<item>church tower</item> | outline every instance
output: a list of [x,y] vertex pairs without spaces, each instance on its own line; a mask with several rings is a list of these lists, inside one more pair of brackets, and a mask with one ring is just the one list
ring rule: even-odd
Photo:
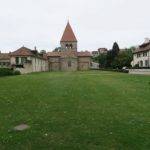
[[72,50],[77,51],[77,40],[73,31],[69,22],[68,22],[62,37],[60,42],[61,48],[63,51],[68,50]]

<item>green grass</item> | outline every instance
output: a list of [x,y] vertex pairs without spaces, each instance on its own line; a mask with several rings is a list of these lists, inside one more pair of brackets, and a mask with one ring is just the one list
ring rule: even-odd
[[[150,150],[150,76],[131,75],[119,73],[94,71],[89,71],[87,72],[62,72],[42,73],[38,73],[27,75],[0,78],[0,150],[67,150],[65,149],[74,150]],[[25,123],[29,125],[30,129],[21,132],[17,132],[12,130],[14,126],[21,124],[21,123]]]

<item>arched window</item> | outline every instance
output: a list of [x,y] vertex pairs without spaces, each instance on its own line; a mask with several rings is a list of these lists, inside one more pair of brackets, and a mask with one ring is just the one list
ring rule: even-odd
[[73,45],[71,43],[69,47],[70,47],[71,50],[73,47]]
[[66,45],[66,49],[68,49],[69,45],[67,43]]

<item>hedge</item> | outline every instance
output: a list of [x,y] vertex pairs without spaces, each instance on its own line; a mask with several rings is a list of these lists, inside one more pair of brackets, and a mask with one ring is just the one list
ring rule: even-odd
[[12,69],[6,68],[0,68],[0,77],[5,76],[19,75],[20,75],[20,72],[18,71],[13,71]]
[[120,72],[125,73],[129,73],[129,70],[121,69],[101,69],[99,70],[108,71]]

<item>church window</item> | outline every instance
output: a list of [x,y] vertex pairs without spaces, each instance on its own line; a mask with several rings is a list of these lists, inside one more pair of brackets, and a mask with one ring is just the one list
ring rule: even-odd
[[69,47],[70,47],[71,50],[73,47],[73,45],[71,43]]

